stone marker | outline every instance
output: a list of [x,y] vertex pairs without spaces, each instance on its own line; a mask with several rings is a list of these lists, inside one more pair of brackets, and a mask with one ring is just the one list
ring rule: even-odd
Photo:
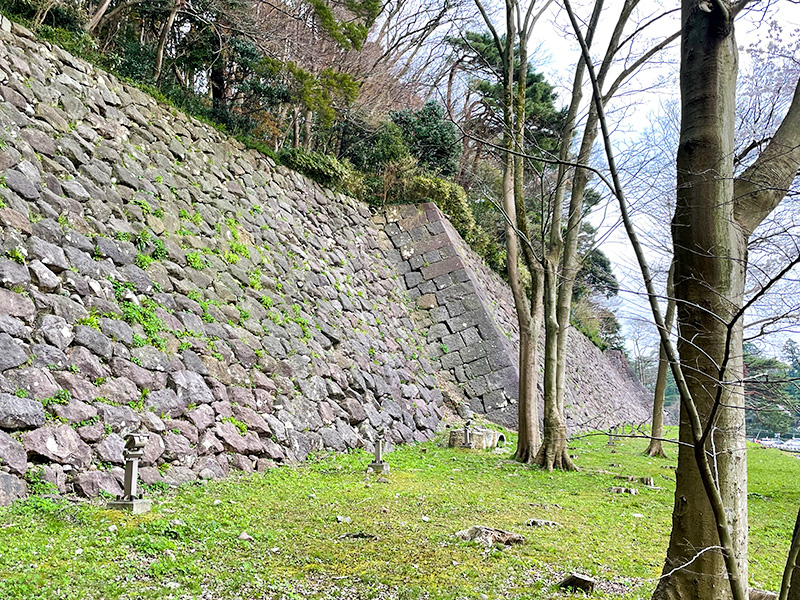
[[464,441],[467,434],[467,425],[462,429],[454,429],[450,431],[448,442],[448,447],[458,447],[483,450],[503,446],[506,440],[502,433],[487,428],[477,427],[469,428],[468,432],[469,442]]
[[558,528],[562,526],[558,523],[553,521],[541,519],[532,518],[527,521],[527,525],[533,527],[549,527]]
[[374,473],[389,473],[390,467],[383,459],[383,455],[385,439],[382,429],[375,442],[375,448],[374,461],[368,466]]
[[128,435],[124,452],[125,470],[124,495],[113,501],[107,503],[107,508],[127,511],[137,514],[149,512],[151,508],[151,500],[138,497],[138,461],[144,454],[144,450],[150,435],[146,433],[137,433]]
[[487,546],[491,546],[495,544],[508,545],[524,543],[525,537],[519,534],[503,530],[483,526],[473,525],[469,529],[456,532],[455,536],[465,541],[474,541]]

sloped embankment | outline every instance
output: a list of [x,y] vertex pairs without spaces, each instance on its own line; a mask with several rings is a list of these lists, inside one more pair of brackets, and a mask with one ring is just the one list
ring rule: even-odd
[[372,225],[367,206],[324,189],[183,114],[156,103],[152,98],[56,48],[35,41],[17,26],[12,34],[0,32],[0,222],[3,254],[0,269],[0,505],[24,493],[28,462],[42,463],[42,477],[64,491],[119,493],[124,434],[144,428],[151,432],[141,471],[143,481],[175,483],[223,476],[232,468],[250,471],[302,458],[320,448],[370,447],[379,429],[394,443],[428,439],[439,422],[441,397],[412,325],[403,281],[388,266],[389,239]]

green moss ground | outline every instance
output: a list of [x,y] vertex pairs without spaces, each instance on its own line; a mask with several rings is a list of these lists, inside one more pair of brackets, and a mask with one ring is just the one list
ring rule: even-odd
[[[547,598],[559,595],[552,586],[569,570],[596,576],[601,583],[595,597],[648,598],[660,570],[668,538],[674,485],[674,459],[652,459],[641,455],[647,441],[632,438],[618,442],[613,454],[601,434],[571,442],[581,473],[548,473],[509,461],[510,447],[499,453],[443,448],[441,441],[400,449],[388,456],[392,470],[384,483],[363,471],[371,458],[362,452],[322,457],[301,466],[154,494],[154,511],[136,517],[103,509],[99,503],[77,505],[38,497],[0,511],[0,599],[200,598],[207,600],[279,598],[480,598]],[[777,589],[800,496],[800,461],[779,451],[750,448],[751,586]],[[451,534],[476,523],[524,533],[527,543],[500,551],[457,540]],[[614,479],[613,474],[654,477],[658,491]],[[534,529],[525,525],[533,517],[558,521],[563,527]],[[609,493],[613,484],[638,487],[638,496]],[[367,533],[378,539],[339,537],[348,533]],[[348,517],[352,522],[337,522],[337,516]],[[238,539],[246,531],[253,541]]]

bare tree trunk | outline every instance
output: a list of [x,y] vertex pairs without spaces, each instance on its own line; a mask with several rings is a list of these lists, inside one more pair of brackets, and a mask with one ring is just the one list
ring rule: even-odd
[[779,596],[779,600],[797,600],[800,596],[800,570],[797,564],[798,556],[800,556],[800,510],[798,514],[796,521],[789,552],[785,567]]
[[541,329],[542,307],[543,270],[537,262],[531,273],[531,317],[528,327],[520,331],[520,392],[518,406],[518,439],[517,448],[514,455],[515,460],[526,463],[534,463],[541,441],[538,413],[538,335]]
[[[680,441],[672,531],[664,571],[673,573],[660,581],[653,598],[683,600],[733,597],[731,587],[747,587],[747,478],[745,442],[741,319],[728,328],[743,301],[747,239],[734,220],[733,173],[735,93],[738,56],[726,0],[707,4],[684,0],[681,75],[682,119],[677,161],[677,203],[672,225],[675,263],[674,283],[679,327],[678,351],[682,369],[701,421],[710,432],[705,445],[730,529],[733,557],[738,566],[739,581],[726,582],[724,552],[699,551],[720,545],[718,522],[710,501],[696,456],[698,449],[686,405],[681,404]],[[726,341],[730,333],[733,352],[724,373],[719,373],[726,357]],[[691,567],[672,570],[693,560]]]
[[[522,65],[527,66],[525,39],[533,5],[529,5],[527,16],[523,24],[517,22],[518,6],[515,0],[508,0],[506,6],[505,40],[501,40],[481,0],[474,1],[489,29],[502,60],[503,100],[503,207],[505,222],[508,276],[514,299],[520,333],[518,414],[520,419],[520,433],[515,459],[529,463],[537,452],[539,441],[538,435],[537,374],[538,306],[534,295],[533,310],[520,279],[520,258],[519,241],[522,236],[523,250],[527,262],[535,263],[530,238],[527,232],[527,216],[524,203],[524,170],[521,155],[525,92],[524,85],[515,93],[514,47],[518,34],[523,41],[520,60]],[[538,295],[540,276],[534,267],[531,271],[535,294]]]
[[534,462],[551,472],[553,469],[576,470],[568,454],[566,425],[563,413],[557,402],[557,365],[558,323],[556,314],[558,277],[556,263],[548,257],[544,267],[544,314],[545,330],[544,391],[544,404],[542,444]]
[[520,24],[521,28],[519,37],[517,83],[515,91],[513,132],[514,146],[514,192],[516,213],[513,217],[523,238],[523,256],[531,276],[530,317],[525,319],[525,332],[520,331],[520,354],[522,358],[524,345],[525,360],[520,362],[520,374],[519,431],[527,432],[518,439],[525,441],[525,445],[519,440],[515,459],[521,462],[532,463],[535,459],[540,443],[538,408],[538,342],[541,326],[541,312],[543,285],[543,273],[541,265],[535,255],[528,227],[528,219],[525,204],[524,182],[525,168],[523,155],[524,149],[525,105],[528,55],[527,50],[527,37],[524,30],[524,24]]
[[292,114],[293,118],[293,131],[292,148],[297,148],[300,144],[300,131],[299,112],[299,108],[295,107]]
[[[585,72],[585,62],[579,58],[574,77],[571,100],[561,138],[556,192],[552,207],[549,246],[544,259],[544,310],[545,333],[543,442],[535,462],[550,471],[554,468],[577,469],[568,454],[566,428],[563,409],[563,391],[559,403],[559,326],[558,309],[559,263],[563,247],[562,228],[562,210],[565,199],[567,179],[567,163],[569,158],[570,148],[582,95],[582,89]],[[587,35],[587,43],[591,44],[603,6],[603,0],[596,0]],[[565,353],[561,353],[561,360],[565,362]]]
[[91,33],[98,24],[105,14],[112,0],[103,0],[96,10],[94,14],[85,26],[85,30],[90,33]]
[[304,115],[304,122],[303,145],[304,149],[309,151],[312,150],[312,144],[313,138],[312,134],[313,114],[313,110],[307,109]]
[[39,8],[35,14],[33,20],[34,29],[38,28],[43,22],[46,18],[50,11],[58,2],[58,0],[46,0]]
[[182,0],[175,0],[174,4],[167,19],[163,25],[159,35],[156,56],[156,62],[154,72],[154,79],[156,83],[160,80],[163,64],[164,53],[169,33],[173,25],[178,13],[182,6]]
[[[651,437],[649,444],[645,452],[646,456],[668,458],[663,448],[662,442],[663,434],[663,413],[669,363],[667,359],[666,351],[660,343],[659,348],[659,360],[656,383],[654,393],[654,400],[652,420]],[[671,264],[669,271],[666,289],[667,295],[667,307],[665,317],[665,325],[667,329],[667,335],[670,335],[674,318],[675,308],[675,303],[673,285],[673,278],[674,270]]]

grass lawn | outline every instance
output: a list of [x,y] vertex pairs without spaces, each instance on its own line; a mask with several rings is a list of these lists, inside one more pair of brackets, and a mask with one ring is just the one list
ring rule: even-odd
[[[641,456],[647,440],[626,439],[609,449],[606,436],[586,436],[570,444],[582,472],[552,474],[509,461],[515,437],[510,435],[510,445],[498,452],[445,449],[440,441],[400,449],[387,456],[392,470],[383,480],[364,471],[371,458],[362,452],[325,456],[299,466],[152,494],[154,511],[138,517],[103,509],[100,502],[75,504],[35,497],[0,511],[0,599],[200,598],[204,600],[282,598],[547,598],[560,595],[552,586],[571,570],[598,578],[596,597],[648,598],[660,570],[668,539],[674,487],[674,459],[654,459]],[[754,447],[749,450],[751,585],[776,590],[779,583],[800,497],[800,460],[778,451]],[[525,534],[526,543],[500,550],[458,540],[452,534],[477,523]],[[614,475],[653,476],[657,490],[614,479]],[[525,523],[532,517],[557,521],[561,528],[530,528]],[[639,495],[610,493],[613,485],[636,486]],[[366,534],[377,537],[349,537],[345,534]]]

